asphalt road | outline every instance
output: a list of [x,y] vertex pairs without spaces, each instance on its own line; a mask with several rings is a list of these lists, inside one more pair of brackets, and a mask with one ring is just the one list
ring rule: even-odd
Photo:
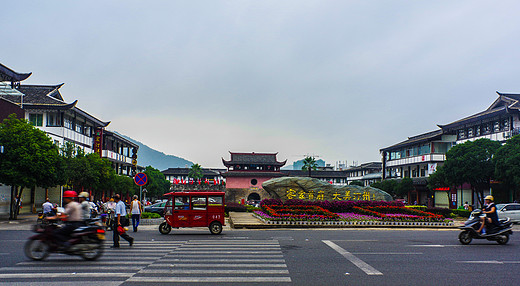
[[474,241],[469,245],[461,245],[457,239],[458,231],[452,230],[336,229],[234,230],[226,228],[221,235],[211,235],[207,229],[190,229],[174,230],[168,235],[160,235],[155,226],[144,226],[136,233],[129,233],[137,239],[133,248],[122,242],[122,248],[114,250],[107,248],[103,257],[94,262],[85,261],[78,257],[53,254],[45,261],[33,262],[23,255],[23,244],[32,233],[21,227],[0,230],[0,285],[155,285],[163,283],[171,285],[394,285],[520,285],[520,236],[517,232],[506,246],[489,241]]

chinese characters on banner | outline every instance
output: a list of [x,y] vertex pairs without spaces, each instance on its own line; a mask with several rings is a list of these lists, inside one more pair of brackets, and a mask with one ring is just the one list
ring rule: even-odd
[[96,128],[94,134],[94,152],[100,155],[101,157],[102,153],[102,145],[103,129],[101,128]]
[[357,192],[345,191],[344,193],[334,192],[330,198],[326,198],[324,191],[316,191],[318,192],[310,191],[306,192],[302,190],[298,191],[292,190],[294,189],[286,190],[286,195],[287,199],[315,200],[338,200],[353,201],[364,200],[366,201],[375,200],[375,194],[371,194],[369,191]]

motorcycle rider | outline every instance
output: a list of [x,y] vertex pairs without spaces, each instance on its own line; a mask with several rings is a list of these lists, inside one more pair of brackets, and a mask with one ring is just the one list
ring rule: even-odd
[[68,190],[63,193],[63,199],[66,204],[65,209],[65,213],[55,216],[46,218],[50,220],[57,219],[66,219],[64,227],[58,228],[54,234],[58,242],[66,248],[70,245],[67,243],[71,233],[77,228],[83,225],[81,205],[74,200],[78,194],[74,191]]
[[82,192],[78,195],[78,199],[81,205],[82,213],[82,215],[81,216],[83,220],[86,220],[91,218],[91,207],[87,199],[89,196],[90,195],[86,192]]
[[481,225],[478,231],[476,232],[481,233],[486,233],[483,230],[486,224],[493,224],[498,226],[499,224],[499,219],[497,213],[496,207],[494,203],[494,199],[493,196],[489,195],[485,197],[485,209],[481,212],[487,216],[481,218]]

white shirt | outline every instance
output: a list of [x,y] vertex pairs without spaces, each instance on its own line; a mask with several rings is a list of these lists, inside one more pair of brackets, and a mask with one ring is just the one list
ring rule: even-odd
[[125,216],[127,215],[126,211],[126,207],[123,201],[118,201],[115,208],[115,215],[117,216],[119,213],[121,216]]
[[141,213],[139,205],[139,201],[138,200],[134,200],[133,202],[132,200],[132,214],[139,214]]

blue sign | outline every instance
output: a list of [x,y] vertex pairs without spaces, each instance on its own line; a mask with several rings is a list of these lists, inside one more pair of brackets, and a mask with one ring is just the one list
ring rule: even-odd
[[147,175],[144,173],[137,173],[134,178],[134,181],[137,185],[142,186],[147,184]]

